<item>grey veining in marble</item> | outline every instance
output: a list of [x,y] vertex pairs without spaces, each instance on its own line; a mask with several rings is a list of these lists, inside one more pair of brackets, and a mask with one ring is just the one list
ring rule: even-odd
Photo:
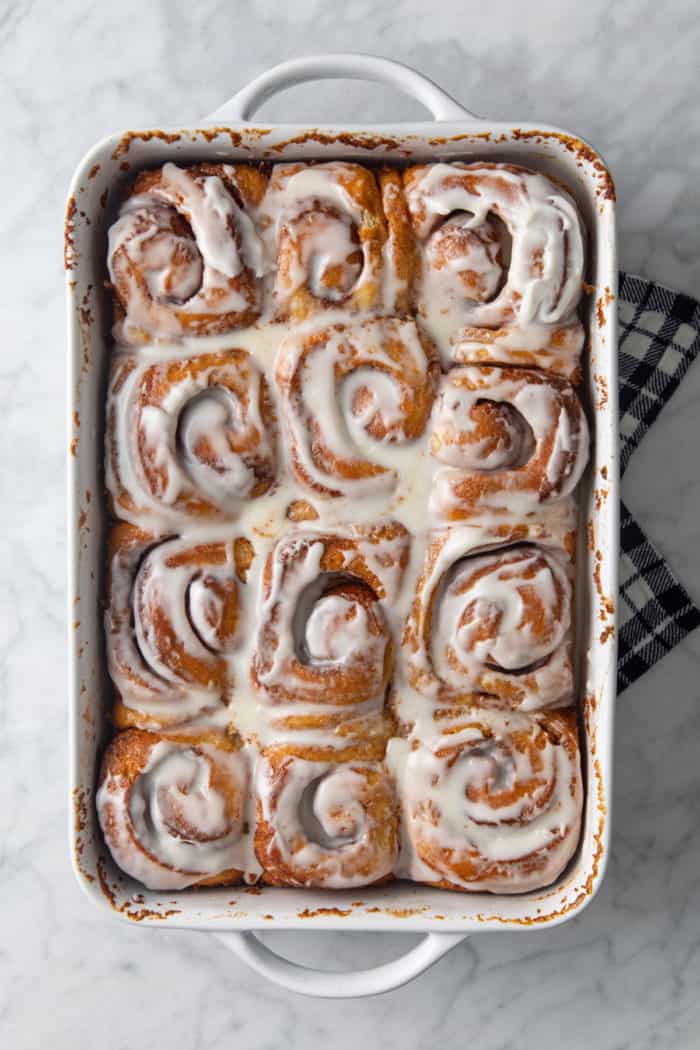
[[[90,3],[62,2],[0,4],[0,96],[3,343],[0,353],[0,747],[3,763],[0,815],[0,1043],[15,1050],[47,1045],[62,1048],[274,1047],[289,1050],[444,1047],[628,1050],[685,1050],[700,1045],[700,632],[691,637],[619,702],[613,860],[601,894],[579,920],[549,932],[474,936],[410,987],[376,1000],[343,1004],[301,1000],[258,981],[222,946],[204,934],[143,930],[113,923],[84,900],[70,871],[66,841],[65,531],[64,522],[64,311],[60,244],[65,192],[73,166],[92,142],[117,128],[197,119],[215,108],[248,79],[281,59],[311,51],[351,49],[381,52],[425,71],[477,113],[496,118],[546,121],[572,128],[603,151],[617,177],[622,265],[697,294],[700,290],[699,199],[700,174],[699,21],[695,0],[632,0],[457,2],[294,0]],[[630,465],[624,497],[700,599],[700,479],[697,450],[700,366],[696,366]],[[420,117],[419,106],[381,88],[332,84],[298,88],[262,110],[270,118],[385,120]],[[306,934],[268,937],[289,955],[319,965],[351,968],[390,958],[406,947],[403,938]]]

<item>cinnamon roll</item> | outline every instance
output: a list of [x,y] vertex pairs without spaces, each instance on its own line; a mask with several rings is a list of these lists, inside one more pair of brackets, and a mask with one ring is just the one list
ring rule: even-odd
[[110,535],[107,609],[105,623],[108,669],[118,695],[114,717],[118,727],[159,728],[182,725],[207,713],[211,714],[226,703],[230,689],[226,657],[240,642],[240,592],[252,559],[252,545],[243,537],[228,542],[179,539],[161,540],[128,524],[119,524]]
[[120,518],[163,529],[193,520],[231,519],[238,514],[243,504],[266,493],[274,482],[276,467],[276,428],[274,412],[266,379],[251,356],[243,350],[233,349],[148,364],[131,355],[120,355],[114,359],[108,394],[106,420],[106,482],[114,513]]
[[292,334],[281,343],[276,361],[276,383],[280,392],[293,472],[298,483],[311,493],[324,498],[345,497],[359,498],[391,492],[397,481],[396,470],[379,462],[382,446],[409,445],[424,433],[433,402],[439,371],[431,344],[420,334],[413,320],[381,319],[350,326],[339,325]]
[[358,758],[343,760],[342,755],[331,761],[290,753],[286,748],[267,748],[257,765],[255,783],[258,817],[255,838],[255,852],[264,872],[263,880],[271,885],[344,889],[379,883],[391,877],[398,851],[398,815],[395,794],[388,775],[380,762]]
[[571,655],[572,589],[569,570],[562,553],[531,542],[489,549],[475,548],[473,531],[454,529],[438,534],[430,544],[403,640],[407,673],[411,686],[434,705],[449,705],[481,692],[511,707],[529,711],[570,702],[574,691]]
[[225,738],[178,739],[138,730],[129,730],[116,736],[104,755],[96,800],[98,815],[106,843],[119,868],[153,890],[176,890],[195,885],[233,885],[241,880],[241,843],[249,776],[246,756]]
[[269,257],[275,260],[273,297],[276,317],[298,321],[324,310],[341,308],[347,312],[371,313],[388,312],[407,305],[408,264],[403,254],[406,245],[404,217],[396,200],[384,216],[380,189],[373,173],[360,165],[339,161],[318,164],[288,163],[275,165],[260,211],[260,221]]
[[580,833],[582,790],[576,716],[572,710],[536,716],[474,708],[458,721],[447,725],[406,754],[402,774],[404,827],[414,855],[410,868],[413,879],[453,890],[513,893],[535,890],[551,884],[564,869],[574,853]]
[[588,460],[589,440],[586,418],[574,387],[562,378],[527,369],[468,366],[453,368],[443,380],[431,427],[430,452],[441,465],[434,478],[429,508],[439,521],[482,520],[507,515],[522,519],[546,505],[560,501],[574,492]]
[[108,264],[115,305],[115,339],[131,346],[162,340],[176,340],[185,335],[208,335],[226,332],[253,322],[260,315],[261,281],[265,271],[263,246],[252,216],[265,191],[266,178],[252,166],[200,164],[184,170],[168,162],[159,170],[140,173],[109,232]]
[[323,708],[354,708],[349,715],[355,717],[362,706],[381,710],[384,694],[393,666],[393,645],[383,606],[396,598],[408,559],[409,538],[405,529],[395,522],[369,527],[356,526],[337,534],[299,532],[279,541],[269,556],[264,571],[258,634],[252,665],[253,680],[271,704],[282,704],[294,725],[318,724],[313,714],[324,714]]
[[568,194],[544,176],[513,165],[486,163],[442,163],[409,168],[404,175],[407,201],[419,245],[421,272],[416,304],[446,363],[475,361],[542,366],[571,376],[576,370],[584,334],[575,312],[583,287],[584,237],[576,206]]

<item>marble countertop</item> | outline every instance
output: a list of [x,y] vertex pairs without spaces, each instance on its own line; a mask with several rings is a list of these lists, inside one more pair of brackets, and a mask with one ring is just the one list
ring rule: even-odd
[[[287,5],[268,0],[95,4],[66,0],[61,4],[5,3],[0,18],[0,122],[3,157],[2,278],[5,335],[0,360],[0,495],[4,536],[0,549],[0,742],[3,761],[0,849],[2,940],[0,948],[0,1043],[17,1050],[50,1043],[53,1048],[283,1047],[298,1050],[469,1045],[477,1050],[515,1047],[682,1050],[700,1042],[700,808],[700,631],[691,637],[619,701],[612,863],[600,895],[579,919],[549,932],[473,936],[412,985],[379,999],[345,1003],[303,1000],[258,981],[221,945],[205,934],[142,930],[112,922],[85,901],[70,871],[66,841],[65,434],[64,302],[60,244],[65,194],[72,168],[92,142],[116,129],[197,120],[259,72],[284,58],[315,51],[349,49],[381,52],[423,70],[476,112],[493,117],[540,120],[572,128],[603,151],[617,179],[622,266],[699,294],[700,114],[697,86],[700,21],[693,0],[570,3],[510,0],[492,4],[303,0]],[[700,370],[697,364],[633,460],[625,479],[624,498],[696,597],[700,599],[700,482],[697,467],[697,410]],[[270,119],[294,113],[310,121],[418,118],[419,106],[381,88],[335,84],[295,90],[262,111]],[[323,966],[353,968],[391,958],[406,948],[404,937],[289,933],[267,938],[290,956]]]

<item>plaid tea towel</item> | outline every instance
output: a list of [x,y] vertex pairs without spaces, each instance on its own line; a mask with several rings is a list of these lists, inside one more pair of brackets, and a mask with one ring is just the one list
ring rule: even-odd
[[[619,355],[620,459],[622,472],[645,434],[676,389],[700,350],[700,304],[692,298],[656,283],[622,272],[619,276],[618,302],[619,318]],[[700,611],[623,503],[621,507],[621,537],[619,607],[620,625],[618,663],[618,693],[639,678],[700,624]]]

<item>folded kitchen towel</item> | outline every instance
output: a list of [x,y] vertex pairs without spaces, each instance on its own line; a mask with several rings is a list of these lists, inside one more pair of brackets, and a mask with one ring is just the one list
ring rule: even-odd
[[[618,291],[619,351],[620,462],[623,473],[634,451],[678,386],[700,350],[700,304],[691,297],[639,277],[621,271]],[[700,624],[700,611],[623,502],[621,509],[621,537],[619,605],[618,693],[639,678]]]

